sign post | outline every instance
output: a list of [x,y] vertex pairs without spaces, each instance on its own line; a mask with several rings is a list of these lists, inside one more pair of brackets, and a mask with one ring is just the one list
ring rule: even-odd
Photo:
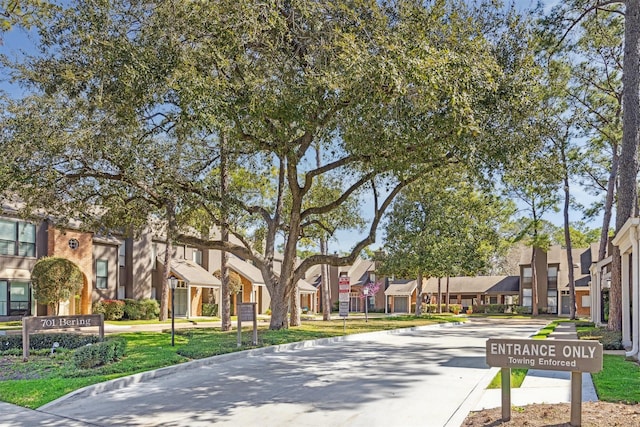
[[581,426],[582,380],[582,372],[599,372],[603,365],[603,345],[596,341],[578,340],[557,340],[551,339],[545,340],[523,339],[489,339],[486,343],[486,361],[489,366],[502,367],[502,421],[510,421],[510,368],[519,368],[564,371],[571,371],[571,416],[570,425],[575,426]]
[[343,329],[346,330],[346,318],[348,317],[349,309],[350,287],[350,278],[347,276],[339,276],[339,314],[343,319]]
[[237,342],[237,347],[241,347],[242,343],[242,321],[253,321],[252,345],[257,345],[257,313],[256,315],[257,303],[255,302],[250,302],[248,303],[238,303],[238,309],[239,311],[237,329],[238,329]]

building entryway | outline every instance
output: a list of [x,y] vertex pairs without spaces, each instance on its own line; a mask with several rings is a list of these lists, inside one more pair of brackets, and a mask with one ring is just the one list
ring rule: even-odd
[[175,288],[175,317],[187,316],[187,300],[188,296],[186,287],[182,288]]

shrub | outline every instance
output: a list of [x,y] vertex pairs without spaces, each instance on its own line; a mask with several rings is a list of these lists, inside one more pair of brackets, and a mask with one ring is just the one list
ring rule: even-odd
[[202,315],[205,316],[218,316],[218,304],[213,304],[203,303],[202,308]]
[[472,310],[476,313],[493,314],[500,314],[512,312],[514,311],[514,306],[507,304],[483,304],[479,305],[474,305]]
[[85,369],[89,369],[94,367],[111,363],[117,361],[125,354],[126,348],[126,339],[119,337],[117,337],[112,339],[78,348],[73,355],[73,361],[76,367]]
[[140,301],[143,308],[144,315],[144,319],[147,320],[158,318],[160,311],[160,307],[158,301],[155,299],[149,299],[145,298]]
[[[438,313],[438,304],[432,304],[422,303],[422,312],[425,313]],[[461,306],[457,304],[449,304],[449,312],[454,313],[456,308],[457,308],[458,311],[461,311]],[[441,304],[442,313],[447,313],[446,308],[446,304],[442,303],[444,304]]]
[[[47,333],[45,334],[30,334],[29,344],[30,350],[51,349],[54,342],[58,342],[60,347],[70,349],[74,349],[89,344],[95,343],[99,341],[99,337],[94,335],[87,335],[68,333]],[[5,336],[0,336],[0,350],[2,352],[13,349],[22,349],[22,335],[7,335]]]
[[603,350],[621,350],[625,348],[622,345],[622,335],[620,331],[610,331],[605,328],[594,328],[594,329],[583,331],[578,331],[577,335],[579,339],[592,340],[598,340],[603,346]]
[[124,313],[123,317],[130,320],[149,320],[158,317],[159,311],[159,307],[158,302],[154,299],[143,299],[139,300],[129,299],[125,299],[124,302],[123,313]]
[[118,320],[123,317],[124,313],[125,302],[120,300],[103,300],[94,302],[92,310],[94,314],[103,314],[105,320]]

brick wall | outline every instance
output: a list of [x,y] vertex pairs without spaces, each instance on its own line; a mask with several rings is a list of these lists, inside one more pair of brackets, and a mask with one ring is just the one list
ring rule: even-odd
[[[76,307],[75,299],[71,299],[69,307],[69,314],[91,314],[91,297],[93,285],[93,237],[91,233],[83,232],[72,230],[61,230],[49,225],[47,238],[48,238],[47,252],[49,256],[53,256],[65,258],[77,264],[84,276],[84,284],[80,300],[80,307]],[[78,243],[77,248],[73,249],[70,245],[71,239],[75,239]]]

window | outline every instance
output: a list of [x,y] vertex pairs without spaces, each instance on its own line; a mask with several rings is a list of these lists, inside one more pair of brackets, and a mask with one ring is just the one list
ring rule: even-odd
[[29,283],[25,282],[11,282],[10,287],[10,296],[9,294],[10,302],[10,315],[14,315],[20,313],[27,314],[29,309]]
[[96,260],[96,289],[107,289],[108,281],[108,260]]
[[153,243],[152,245],[151,252],[151,260],[152,270],[156,270],[156,263],[158,251],[157,243]]
[[559,266],[549,266],[547,272],[548,284],[548,288],[551,289],[557,289],[558,267]]
[[195,249],[194,248],[192,255],[192,261],[199,265],[202,265],[202,251]]
[[557,303],[558,299],[557,294],[557,290],[548,290],[547,293],[547,312],[551,314],[557,314]]
[[581,298],[581,306],[585,308],[591,306],[591,297],[588,295],[582,295]]
[[525,307],[532,307],[532,289],[523,289],[522,291],[523,297],[522,306]]
[[0,315],[2,316],[6,316],[7,314],[7,304],[8,300],[7,295],[8,282],[0,280]]
[[532,282],[532,268],[530,267],[523,267],[522,271],[522,275],[523,285],[529,284],[529,286]]
[[123,242],[119,245],[119,267],[125,267],[126,263],[126,244],[127,243]]
[[18,221],[4,220],[0,220],[0,255],[15,255],[29,257],[35,257],[36,228],[34,224]]

